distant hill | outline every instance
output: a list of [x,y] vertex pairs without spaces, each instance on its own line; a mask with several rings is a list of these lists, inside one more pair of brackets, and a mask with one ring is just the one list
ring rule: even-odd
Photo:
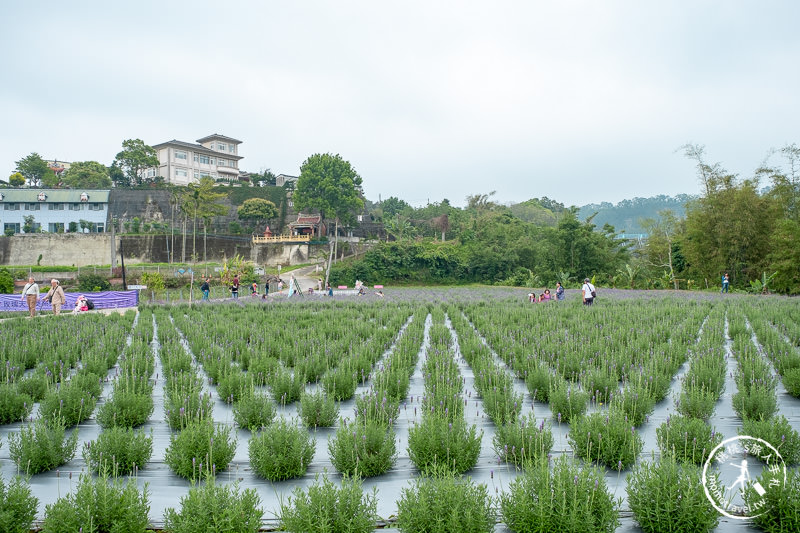
[[516,204],[511,204],[508,206],[512,214],[518,218],[525,221],[544,226],[556,226],[558,222],[559,214],[565,210],[564,205],[545,196],[541,198],[535,198]]
[[601,227],[606,223],[610,224],[620,233],[644,233],[639,224],[641,219],[650,218],[656,218],[658,211],[665,209],[671,209],[677,216],[682,217],[685,212],[685,206],[687,202],[697,197],[691,195],[681,194],[674,197],[663,195],[646,198],[635,197],[637,198],[623,200],[615,204],[605,202],[598,204],[588,204],[579,208],[578,215],[581,220],[585,220],[592,215],[597,213],[592,221],[597,227]]

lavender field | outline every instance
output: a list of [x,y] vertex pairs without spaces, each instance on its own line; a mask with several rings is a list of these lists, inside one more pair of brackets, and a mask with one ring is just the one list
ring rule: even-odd
[[[332,496],[342,486],[338,507],[349,510],[349,531],[387,527],[410,531],[658,531],[667,525],[678,531],[754,531],[772,527],[779,516],[799,517],[797,465],[800,461],[800,308],[792,298],[649,291],[601,290],[595,306],[583,307],[578,292],[568,291],[567,301],[528,304],[525,290],[506,288],[387,289],[384,296],[222,301],[203,305],[145,306],[124,315],[88,315],[0,321],[0,361],[4,373],[0,393],[0,471],[6,486],[19,473],[37,499],[34,524],[48,530],[79,530],[81,518],[70,517],[66,502],[92,480],[103,479],[127,491],[122,512],[138,527],[192,530],[182,506],[205,486],[226,487],[243,501],[236,520],[242,530],[306,530],[345,518],[328,517],[311,494]],[[730,463],[748,459],[749,489],[728,491],[720,504],[735,517],[722,516],[707,499],[700,480],[709,455],[720,443],[739,434],[761,439],[779,451],[780,461],[732,452]],[[751,487],[771,487],[758,519],[738,520],[736,506],[753,506],[760,493]],[[719,462],[706,473],[720,486],[732,486],[742,471]]]

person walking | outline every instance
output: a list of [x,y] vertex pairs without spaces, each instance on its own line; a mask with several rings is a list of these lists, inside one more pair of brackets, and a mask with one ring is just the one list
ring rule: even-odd
[[200,288],[203,295],[202,300],[208,301],[209,299],[210,287],[210,278],[205,278]]
[[585,278],[584,283],[582,286],[583,304],[587,306],[591,306],[596,296],[596,289],[591,282],[589,278]]
[[62,307],[66,302],[65,294],[57,279],[51,279],[51,287],[47,294],[43,298],[50,302],[54,313],[54,315],[59,315]]
[[729,289],[729,285],[730,281],[729,275],[726,271],[722,277],[722,286],[721,293],[728,293]]
[[32,276],[30,276],[22,292],[21,301],[27,301],[30,316],[32,319],[35,315],[37,302],[38,302],[40,290],[38,285]]

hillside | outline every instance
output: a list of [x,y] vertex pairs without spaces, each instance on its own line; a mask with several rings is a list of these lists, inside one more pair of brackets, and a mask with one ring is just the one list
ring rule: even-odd
[[681,194],[674,197],[663,195],[646,198],[635,197],[637,198],[623,200],[615,204],[605,202],[598,204],[589,204],[579,207],[578,216],[581,220],[585,220],[592,215],[597,213],[592,221],[597,227],[601,227],[606,223],[611,224],[619,233],[643,233],[639,221],[646,218],[656,218],[659,211],[670,208],[677,216],[683,216],[685,212],[685,206],[688,201],[695,199],[693,195]]

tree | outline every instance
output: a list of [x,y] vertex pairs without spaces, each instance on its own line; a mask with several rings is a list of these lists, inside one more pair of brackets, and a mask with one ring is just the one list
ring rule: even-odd
[[24,233],[31,233],[34,231],[35,223],[35,217],[32,215],[27,215],[23,217],[24,224],[23,222],[23,229],[22,227]]
[[15,187],[22,187],[25,183],[25,177],[19,172],[15,172],[10,175],[8,182],[10,186]]
[[74,162],[65,173],[63,180],[63,184],[68,187],[75,189],[105,189],[111,187],[111,181],[108,168],[97,161]]
[[252,222],[256,227],[260,227],[261,223],[278,216],[278,210],[274,203],[268,200],[260,198],[248,198],[237,210],[237,215],[239,219]]
[[686,214],[686,236],[683,248],[689,266],[700,279],[719,281],[722,272],[730,272],[732,281],[752,279],[763,271],[769,250],[770,235],[774,226],[775,212],[773,202],[758,193],[758,175],[752,179],[738,180],[736,175],[728,174],[719,163],[711,165],[705,162],[701,148],[693,147],[688,152],[697,163],[698,176],[704,185],[705,193],[702,197],[688,204]]
[[487,194],[482,194],[468,195],[466,198],[468,204],[466,209],[473,210],[486,210],[496,208],[497,204],[489,199],[496,194],[496,191],[492,191]]
[[343,160],[340,155],[324,154],[313,154],[301,165],[301,171],[293,198],[294,203],[297,209],[313,208],[319,210],[323,218],[334,218],[336,225],[334,244],[330,254],[333,254],[338,243],[338,227],[341,222],[350,223],[357,210],[362,209],[364,204],[361,193],[362,179],[348,161]]
[[127,185],[138,185],[144,182],[144,172],[147,168],[157,167],[159,163],[156,150],[139,139],[129,139],[122,142],[123,150],[117,154],[114,163],[117,167],[121,169],[127,181]]
[[225,213],[226,208],[217,202],[226,194],[214,192],[214,180],[208,176],[204,176],[196,183],[189,184],[184,199],[185,207],[184,212],[193,216],[193,254],[196,258],[196,225],[198,217],[205,221],[204,228],[204,261],[206,254],[207,221],[212,217],[221,215]]
[[42,159],[38,153],[34,152],[29,155],[16,162],[16,171],[23,175],[30,185],[34,187],[38,187],[42,179],[48,172],[53,173],[46,161]]
[[401,215],[396,215],[385,222],[385,228],[388,234],[394,236],[396,240],[401,240],[407,238],[413,237],[415,233],[415,227],[409,222],[408,218]]
[[382,201],[380,205],[385,219],[390,219],[394,216],[410,209],[411,206],[406,202],[396,197],[392,196]]
[[675,263],[673,255],[676,235],[679,230],[680,222],[672,210],[667,209],[658,211],[659,219],[646,219],[640,222],[642,227],[648,235],[647,241],[645,245],[645,256],[652,267],[668,269],[669,277],[676,290],[678,289],[678,282],[675,275]]

